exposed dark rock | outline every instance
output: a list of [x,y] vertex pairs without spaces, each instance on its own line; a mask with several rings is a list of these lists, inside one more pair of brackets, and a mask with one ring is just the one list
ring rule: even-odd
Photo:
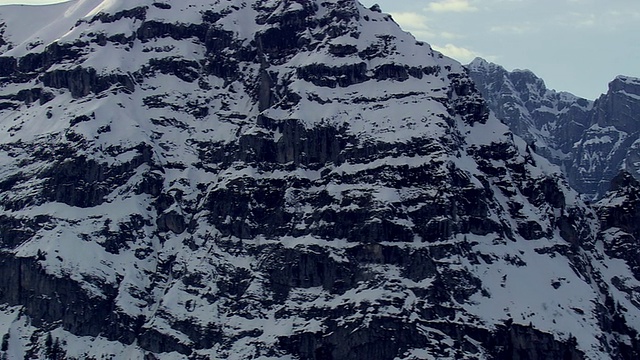
[[59,43],[55,42],[47,46],[43,53],[29,53],[19,59],[17,70],[22,73],[31,73],[46,70],[52,65],[59,62],[66,62],[76,60],[82,52],[81,48],[87,44],[80,41],[76,43]]
[[207,34],[208,26],[201,24],[181,24],[165,23],[153,20],[151,21],[146,21],[137,29],[137,38],[143,42],[146,42],[158,38],[170,37],[176,40],[179,40],[191,38],[196,38],[204,42]]
[[168,10],[171,9],[171,5],[166,3],[156,2],[155,1],[152,5],[160,9]]
[[215,27],[210,26],[207,31],[204,39],[204,43],[208,52],[214,56],[220,56],[220,60],[225,58],[219,55],[221,51],[226,48],[233,44],[233,35],[231,32],[219,29]]
[[358,64],[350,65],[346,65],[339,67],[332,67],[322,64],[308,65],[298,69],[298,76],[306,81],[313,83],[314,85],[334,88],[339,86],[344,87],[364,82],[369,79],[366,74],[367,66],[364,62]]
[[399,81],[404,81],[409,78],[409,74],[407,70],[404,66],[401,66],[393,64],[386,64],[380,66],[374,70],[376,80],[384,80],[391,79]]
[[640,240],[640,224],[638,221],[640,218],[640,193],[637,191],[640,190],[640,182],[627,172],[622,171],[612,182],[611,189],[608,198],[612,200],[617,198],[623,201],[622,203],[609,205],[607,199],[603,200],[598,206],[602,229],[607,229],[615,227],[627,232]]
[[[279,346],[298,355],[303,359],[351,359],[355,360],[365,358],[375,360],[389,359],[406,350],[406,344],[410,343],[414,344],[425,343],[426,341],[413,324],[406,324],[399,320],[379,318],[373,318],[370,326],[362,327],[357,324],[342,327],[332,326],[336,330],[328,334],[305,333],[286,338],[279,338]],[[401,343],[398,339],[404,339]]]
[[542,238],[545,235],[543,229],[539,223],[535,221],[529,221],[525,222],[518,223],[518,232],[524,239],[529,240],[533,240]]
[[200,65],[197,61],[192,61],[176,58],[165,58],[161,59],[151,59],[146,67],[142,71],[148,78],[154,71],[158,71],[164,74],[171,74],[186,82],[193,82],[199,77]]
[[13,73],[17,70],[18,66],[18,61],[15,57],[0,56],[0,77],[4,77],[13,75]]
[[102,75],[98,75],[94,69],[88,68],[77,67],[71,70],[56,70],[44,73],[42,81],[45,86],[56,88],[65,88],[69,90],[73,96],[77,98],[89,95],[90,93],[97,94],[110,88],[116,84],[118,90],[130,93],[135,90],[135,85],[131,76],[122,74]]
[[150,149],[143,146],[135,150],[139,153],[129,162],[115,167],[111,167],[83,157],[68,159],[63,158],[57,161],[54,166],[48,167],[37,175],[46,181],[42,191],[43,197],[48,200],[62,202],[72,206],[85,207],[90,207],[98,205],[104,202],[104,196],[111,192],[114,188],[123,184],[133,175],[133,171],[142,164],[152,164]]
[[311,7],[297,11],[290,11],[276,17],[268,17],[267,22],[273,24],[277,22],[278,26],[271,27],[260,33],[256,34],[255,40],[260,51],[268,55],[279,57],[290,54],[297,49],[302,47],[308,44],[309,40],[303,37],[299,36],[299,32],[311,25],[308,22],[310,12],[314,11]]
[[344,57],[357,53],[358,51],[357,47],[353,45],[331,44],[329,50],[330,53],[336,56],[340,57]]
[[161,215],[157,218],[156,223],[159,231],[171,231],[177,234],[180,234],[186,230],[186,226],[184,216],[174,211],[172,211]]
[[309,248],[307,252],[296,249],[288,249],[279,247],[270,252],[267,260],[263,265],[271,283],[271,288],[275,293],[275,299],[282,301],[286,299],[289,291],[295,288],[307,288],[321,286],[328,291],[342,293],[353,286],[357,277],[357,269],[354,264],[334,262],[323,249],[316,247]]
[[[54,322],[59,323],[66,329],[78,335],[96,336],[100,334],[112,338],[119,338],[117,329],[113,328],[108,332],[104,331],[112,321],[113,313],[112,293],[107,293],[106,299],[92,298],[75,282],[69,279],[63,279],[45,273],[34,259],[26,258],[18,258],[1,254],[0,259],[0,271],[3,275],[0,279],[0,301],[12,305],[22,305],[29,316],[33,319],[34,325],[38,326]],[[108,286],[102,290],[110,291]]]
[[238,159],[244,161],[250,161],[285,164],[290,163],[318,168],[331,162],[338,163],[342,161],[342,152],[350,140],[344,129],[340,129],[330,126],[320,126],[308,130],[299,120],[275,121],[262,116],[259,123],[270,131],[279,134],[277,141],[272,137],[267,137],[259,135],[240,137]]
[[[470,74],[492,111],[516,134],[522,137],[530,144],[536,144],[536,151],[558,164],[564,160],[548,150],[555,149],[566,154],[572,151],[573,144],[580,139],[582,134],[588,127],[588,112],[591,106],[591,101],[547,89],[543,81],[529,71],[516,70],[510,73],[498,65],[489,63],[481,59],[476,59],[469,66]],[[547,129],[550,135],[548,138],[540,138],[540,132],[533,129]]]
[[640,131],[640,126],[637,115],[640,111],[640,101],[636,98],[640,93],[640,81],[636,79],[620,76],[609,83],[608,92],[599,98],[594,105],[594,112],[592,116],[592,123],[595,123],[602,127],[612,126],[621,131],[631,134]]
[[192,353],[192,351],[188,345],[180,342],[180,341],[169,335],[164,334],[155,329],[145,329],[137,340],[141,348],[156,353],[177,352],[181,354],[188,355]]
[[[207,201],[208,216],[211,223],[216,225],[223,234],[245,239],[254,237],[259,234],[267,236],[276,236],[285,234],[288,230],[291,216],[284,208],[284,192],[287,186],[285,181],[275,179],[271,180],[259,180],[248,178],[242,178],[229,183],[225,189],[220,189],[209,194]],[[253,188],[251,194],[243,190],[247,188]],[[254,219],[251,223],[245,222],[247,218]]]
[[449,77],[452,85],[449,91],[449,97],[454,99],[453,104],[456,114],[461,115],[468,124],[478,123],[485,124],[489,116],[489,108],[483,99],[476,90],[474,82],[469,78],[460,74],[450,74]]
[[31,238],[49,219],[45,216],[40,216],[33,219],[21,219],[15,218],[5,215],[0,215],[0,248],[7,249],[12,249],[20,245]]
[[531,203],[537,206],[541,206],[543,204],[548,204],[556,208],[565,208],[565,196],[562,190],[558,184],[559,180],[548,177],[533,182],[527,187],[522,190],[523,195],[527,196]]
[[[92,18],[90,22],[94,22],[99,21],[103,23],[112,23],[125,18],[138,19],[136,20],[144,21],[146,17],[147,7],[142,6],[117,12],[113,14],[104,13],[100,13]],[[155,5],[160,3],[154,3],[154,6],[159,7]]]
[[87,122],[91,121],[91,118],[89,116],[85,115],[80,115],[70,120],[69,124],[72,126],[76,125],[82,122]]

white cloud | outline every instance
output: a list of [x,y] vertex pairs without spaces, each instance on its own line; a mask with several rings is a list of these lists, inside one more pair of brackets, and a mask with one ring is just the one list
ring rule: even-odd
[[427,24],[429,20],[424,16],[416,13],[406,12],[398,12],[396,13],[391,13],[392,17],[403,29],[410,32],[417,38],[424,40],[434,37],[434,33],[431,30]]
[[468,12],[477,11],[478,9],[472,5],[469,0],[441,0],[434,2],[430,3],[426,9],[435,12]]
[[518,34],[523,34],[533,32],[536,30],[530,23],[526,23],[519,25],[499,25],[490,27],[490,31],[495,33]]
[[450,40],[464,38],[459,34],[446,31],[437,32],[430,28],[428,24],[430,22],[427,17],[418,13],[410,12],[393,12],[391,14],[394,20],[405,30],[410,32],[418,39],[429,42],[435,39],[445,39]]
[[573,13],[574,17],[576,18],[575,22],[575,26],[580,28],[587,27],[591,27],[595,25],[596,25],[596,20],[597,18],[595,14],[587,14]]
[[606,15],[612,16],[610,10],[608,13],[604,13],[599,16],[593,13],[576,12],[572,12],[568,14],[562,15],[558,17],[558,22],[563,25],[572,27],[578,29],[592,28],[598,25],[598,23],[602,22],[601,16]]
[[491,61],[494,61],[495,57],[491,56],[484,56],[477,52],[463,47],[459,47],[455,45],[449,43],[442,47],[433,44],[432,47],[433,49],[442,53],[457,60],[463,64],[471,62],[474,58],[478,57],[482,57]]
[[428,29],[426,16],[421,15],[416,13],[408,12],[393,12],[391,14],[394,20],[399,24],[404,27],[414,29],[421,29],[425,30]]
[[454,33],[443,31],[445,32],[440,32],[439,35],[441,38],[448,39],[459,39],[465,37],[461,35]]

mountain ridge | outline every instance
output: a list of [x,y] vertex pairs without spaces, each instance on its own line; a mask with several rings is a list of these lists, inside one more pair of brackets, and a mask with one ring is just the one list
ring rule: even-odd
[[[632,77],[620,75],[610,82],[608,92],[592,102],[564,92],[557,93],[552,90],[547,90],[542,80],[531,73],[523,79],[519,79],[521,71],[508,72],[501,66],[478,59],[468,65],[474,79],[487,99],[490,106],[497,116],[505,121],[515,133],[520,135],[536,146],[536,150],[552,162],[562,166],[563,170],[572,186],[591,200],[602,198],[609,189],[610,182],[622,169],[639,177],[636,163],[638,132],[637,110],[640,90],[637,85],[640,80]],[[546,100],[536,100],[531,98],[532,89],[537,89],[538,95],[545,92]],[[543,116],[551,112],[553,116]],[[518,85],[513,85],[518,81],[522,82]]]

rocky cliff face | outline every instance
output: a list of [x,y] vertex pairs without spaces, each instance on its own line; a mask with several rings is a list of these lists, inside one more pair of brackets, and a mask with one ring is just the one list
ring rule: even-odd
[[500,66],[477,58],[468,66],[471,76],[491,108],[514,132],[536,146],[536,151],[554,163],[562,166],[571,186],[590,199],[599,199],[606,193],[613,178],[623,169],[639,178],[638,161],[640,115],[640,80],[620,75],[609,84],[609,91],[594,102],[568,94],[546,89],[542,80],[529,71],[516,70],[510,73]]
[[[640,305],[634,300],[633,263],[615,262],[618,256],[605,247],[596,216],[565,183],[557,170],[492,115],[463,67],[401,31],[389,16],[350,0],[137,2],[82,0],[43,8],[4,7],[0,84],[0,270],[0,353],[7,358],[250,359],[414,359],[430,358],[505,359],[612,359],[637,357]],[[47,19],[39,30],[20,29],[15,19],[28,17]],[[616,287],[614,278],[627,280],[625,287]]]

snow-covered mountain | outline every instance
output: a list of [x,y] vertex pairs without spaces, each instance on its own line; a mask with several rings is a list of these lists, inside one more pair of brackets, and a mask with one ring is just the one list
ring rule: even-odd
[[[604,212],[593,212],[564,181],[559,171],[491,114],[464,67],[402,31],[389,16],[351,0],[218,0],[172,1],[79,0],[45,7],[1,6],[0,107],[0,354],[6,358],[245,359],[631,359],[637,357],[640,320],[635,264],[614,252],[599,227]],[[614,193],[607,207],[619,204]]]
[[509,125],[510,129],[536,147],[536,151],[554,163],[562,166],[571,186],[590,199],[599,199],[607,192],[614,177],[623,169],[639,178],[640,154],[640,79],[619,76],[609,84],[609,91],[594,102],[563,92],[558,93],[545,87],[543,80],[528,70],[517,70],[510,72],[500,66],[478,58],[468,65],[470,75],[487,101],[489,106],[499,118]]

